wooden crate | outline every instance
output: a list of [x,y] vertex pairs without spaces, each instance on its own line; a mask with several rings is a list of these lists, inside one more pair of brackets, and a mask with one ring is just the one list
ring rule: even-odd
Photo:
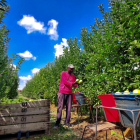
[[43,101],[38,101],[19,103],[3,105],[0,105],[0,135],[13,134],[14,134],[20,131],[24,133],[28,131],[34,131],[45,130],[45,133],[48,134],[50,133],[50,101],[48,100],[41,100]]

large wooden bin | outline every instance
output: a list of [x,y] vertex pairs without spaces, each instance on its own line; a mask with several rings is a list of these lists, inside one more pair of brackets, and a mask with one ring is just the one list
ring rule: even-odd
[[38,101],[19,103],[3,105],[0,105],[0,135],[13,134],[14,134],[20,131],[21,133],[24,132],[29,132],[34,131],[45,130],[45,134],[49,134],[50,128],[50,101],[48,100],[41,100],[43,101]]

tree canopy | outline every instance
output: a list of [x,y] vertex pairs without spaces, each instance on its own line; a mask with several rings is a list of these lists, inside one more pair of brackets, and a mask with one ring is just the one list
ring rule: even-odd
[[[9,46],[8,45],[9,40],[8,35],[9,31],[6,26],[3,22],[3,18],[5,17],[8,12],[9,8],[9,5],[6,4],[6,0],[1,0],[0,3],[0,99],[4,97],[9,98],[14,98],[18,94],[17,90],[19,82],[18,75],[18,71],[19,67],[23,60],[21,57],[20,57],[15,53],[12,58],[9,58],[7,51]],[[16,68],[14,67],[13,62],[18,56],[19,58]]]
[[[67,70],[67,65],[72,63],[76,67],[74,73],[76,78],[83,79],[83,84],[74,90],[74,92],[81,92],[91,99],[94,105],[98,104],[98,100],[97,96],[100,94],[112,93],[118,91],[123,91],[127,89],[131,91],[136,88],[140,88],[140,68],[139,70],[140,62],[140,5],[139,0],[109,0],[110,12],[105,12],[103,5],[100,5],[99,8],[103,16],[103,20],[96,19],[95,24],[91,26],[90,32],[85,26],[81,31],[80,43],[77,38],[73,40],[70,38],[68,41],[68,47],[64,47],[64,54],[55,59],[53,63],[47,63],[46,67],[42,68],[38,74],[34,75],[34,77],[28,82],[23,90],[22,94],[28,97],[35,98],[50,98],[52,102],[56,102],[58,90],[59,89],[60,77],[61,72]],[[81,50],[82,46],[84,48]]]

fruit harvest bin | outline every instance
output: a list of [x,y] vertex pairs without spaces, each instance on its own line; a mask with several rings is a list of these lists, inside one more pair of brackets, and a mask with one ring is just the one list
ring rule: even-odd
[[26,102],[20,103],[10,104],[4,105],[0,105],[0,135],[15,134],[19,132],[21,132],[21,133],[34,131],[45,130],[45,134],[49,134],[50,132],[50,100],[43,100],[41,101]]
[[[120,108],[132,110],[140,109],[140,95],[128,94],[130,95],[117,95],[113,94],[116,104],[117,107]],[[133,128],[133,117],[131,112],[129,111],[119,111],[120,117],[121,122],[123,126],[131,128]],[[139,112],[140,111],[135,111],[134,114],[134,119],[136,122]],[[140,131],[140,121],[138,118],[137,129],[139,129]]]

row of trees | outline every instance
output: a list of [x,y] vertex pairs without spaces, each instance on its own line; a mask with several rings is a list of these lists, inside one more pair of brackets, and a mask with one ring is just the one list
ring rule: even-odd
[[[140,5],[139,0],[109,0],[110,12],[104,12],[103,4],[99,6],[100,10],[103,15],[103,20],[96,19],[95,24],[91,26],[90,32],[85,28],[81,28],[81,38],[79,43],[77,38],[68,40],[69,47],[64,47],[64,53],[60,57],[55,59],[53,63],[48,63],[45,67],[41,69],[39,73],[34,76],[31,80],[27,82],[26,87],[23,89],[22,94],[28,97],[35,98],[50,98],[54,103],[57,98],[57,93],[59,88],[60,78],[60,72],[67,70],[67,65],[71,63],[76,66],[74,73],[76,76],[76,78],[83,79],[83,84],[74,90],[74,92],[81,92],[91,99],[94,105],[98,104],[98,100],[97,96],[100,94],[113,93],[111,92],[122,91],[128,89],[131,91],[136,88],[140,88],[140,68],[139,70],[140,62]],[[83,50],[79,49],[83,46]]]
[[17,90],[19,81],[18,76],[18,71],[19,67],[23,60],[22,58],[19,58],[16,68],[14,66],[12,63],[18,56],[16,54],[11,58],[9,58],[7,54],[8,46],[9,39],[8,36],[9,31],[6,26],[3,22],[3,19],[7,13],[9,9],[9,7],[6,3],[6,0],[1,0],[0,3],[0,99],[4,98],[2,97],[9,98],[14,98],[18,94]]

